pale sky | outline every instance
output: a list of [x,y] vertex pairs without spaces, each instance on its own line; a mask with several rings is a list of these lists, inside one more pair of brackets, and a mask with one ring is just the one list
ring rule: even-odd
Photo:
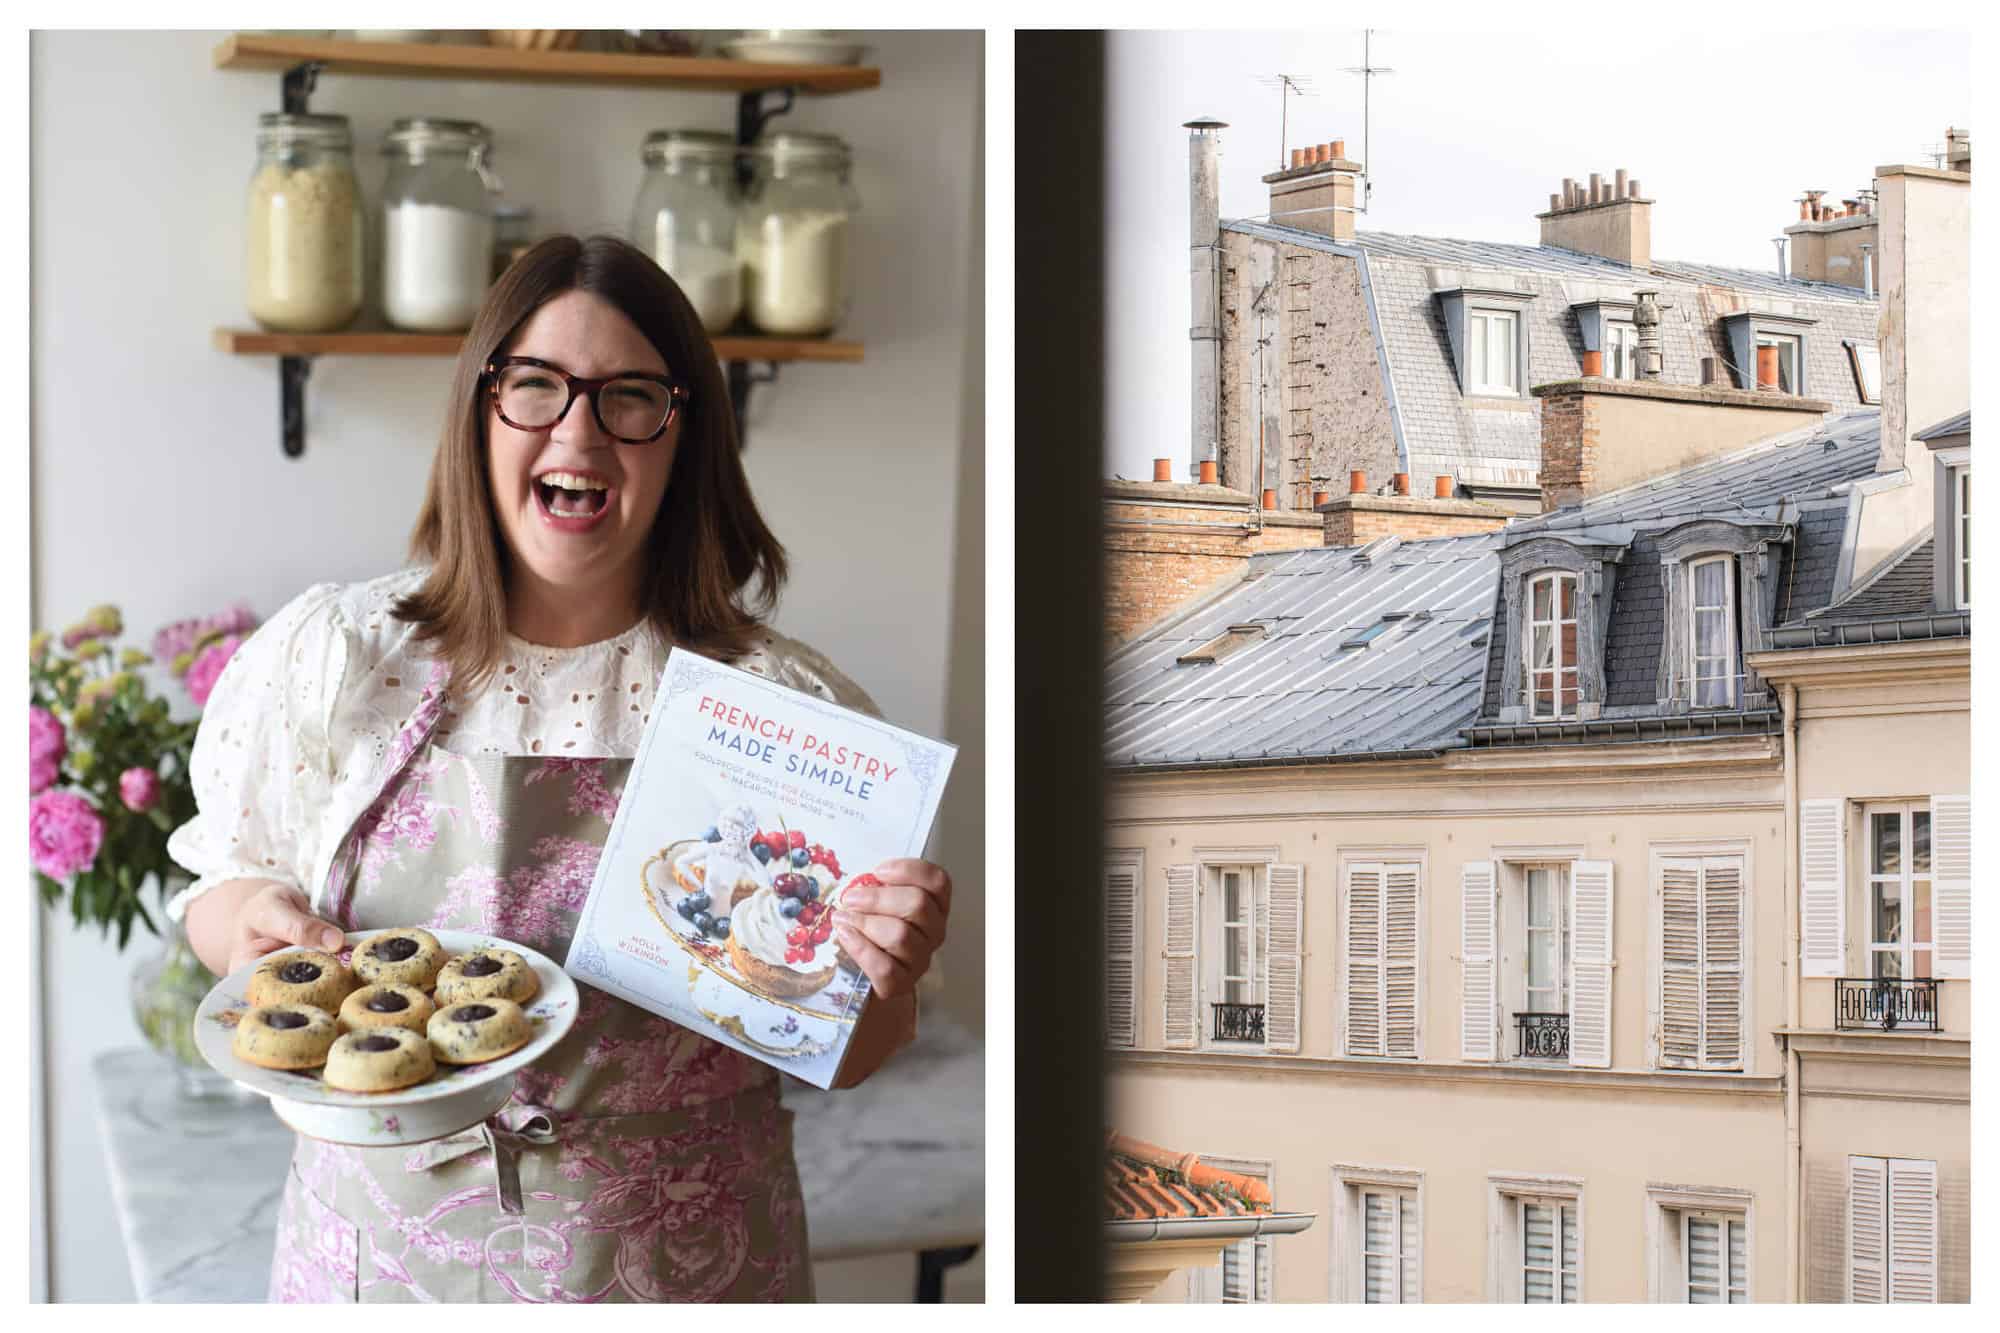
[[[1839,201],[1868,185],[1875,166],[1902,161],[1930,165],[1947,126],[1971,127],[1970,36],[1964,32],[1842,31],[1796,34],[1748,32],[1710,22],[1681,36],[1670,29],[1671,9],[1648,11],[1655,30],[1584,30],[1581,25],[1487,33],[1375,30],[1371,60],[1396,72],[1375,78],[1372,101],[1373,204],[1360,229],[1527,244],[1540,240],[1536,217],[1563,179],[1626,167],[1653,201],[1653,254],[1662,258],[1776,270],[1774,238],[1797,217],[1797,196],[1812,187]],[[1222,119],[1221,211],[1224,218],[1262,216],[1269,191],[1258,178],[1280,164],[1280,91],[1258,81],[1280,73],[1309,77],[1317,95],[1289,98],[1289,145],[1345,139],[1348,158],[1362,158],[1362,79],[1343,70],[1363,63],[1362,32],[1114,32],[1108,36],[1107,143],[1107,474],[1150,480],[1153,457],[1172,457],[1180,479],[1189,455],[1187,120]]]

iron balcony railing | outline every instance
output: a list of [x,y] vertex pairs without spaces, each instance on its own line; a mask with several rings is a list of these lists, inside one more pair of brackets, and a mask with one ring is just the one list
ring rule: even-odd
[[1835,1028],[1842,1029],[1940,1031],[1938,1005],[1938,981],[1933,979],[1841,978],[1837,980]]
[[1260,1004],[1222,1003],[1218,1002],[1211,1005],[1214,1012],[1213,1040],[1262,1044],[1265,1040],[1264,1019],[1264,1006]]
[[1569,1054],[1570,1027],[1568,1013],[1519,1012],[1515,1015],[1518,1037],[1517,1058],[1529,1059],[1567,1060]]

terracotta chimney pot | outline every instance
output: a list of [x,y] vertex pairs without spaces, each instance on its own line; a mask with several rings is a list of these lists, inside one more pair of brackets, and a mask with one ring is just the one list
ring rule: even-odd
[[1435,498],[1442,499],[1451,499],[1455,489],[1452,477],[1447,474],[1440,474],[1435,477],[1434,490]]
[[1275,511],[1277,507],[1277,493],[1275,489],[1267,488],[1262,491],[1261,506],[1266,511]]
[[1331,159],[1345,159],[1344,140],[1333,140],[1330,146],[1330,155]]
[[1296,168],[1304,165],[1304,160],[1305,150],[1298,148],[1291,149],[1290,164],[1291,168]]
[[1394,473],[1393,478],[1393,487],[1395,495],[1406,496],[1410,495],[1410,478],[1408,473]]
[[1585,351],[1582,355],[1582,374],[1586,377],[1596,377],[1602,375],[1602,363],[1603,355],[1601,351]]
[[1330,491],[1318,490],[1313,492],[1313,504],[1316,509],[1329,503],[1332,497]]
[[1350,475],[1350,494],[1360,494],[1365,493],[1367,488],[1366,479],[1366,474],[1364,470],[1351,470]]
[[1204,460],[1199,463],[1198,474],[1200,485],[1218,485],[1217,470],[1217,463],[1212,460]]
[[1155,458],[1154,463],[1154,474],[1153,481],[1158,482],[1169,482],[1173,481],[1172,470],[1172,460],[1168,458]]

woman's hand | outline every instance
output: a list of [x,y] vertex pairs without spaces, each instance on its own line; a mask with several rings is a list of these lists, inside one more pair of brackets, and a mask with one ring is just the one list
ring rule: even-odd
[[833,932],[845,951],[869,978],[874,994],[890,999],[915,993],[917,980],[928,970],[933,955],[944,942],[952,890],[951,876],[940,866],[912,857],[886,860],[869,875],[854,880],[839,896]]
[[[188,909],[190,935],[205,963],[214,969],[213,953],[226,954],[226,967],[219,971],[226,975],[276,950],[296,944],[332,952],[343,946],[346,937],[339,927],[311,915],[308,899],[296,888],[279,882],[246,880],[224,883],[196,898]],[[198,938],[196,927],[197,914],[207,919]]]

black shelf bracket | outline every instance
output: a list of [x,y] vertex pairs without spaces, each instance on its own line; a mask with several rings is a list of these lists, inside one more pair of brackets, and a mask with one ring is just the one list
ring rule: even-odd
[[737,440],[739,452],[747,448],[747,404],[753,385],[775,383],[779,369],[776,363],[756,363],[740,360],[731,360],[726,364],[729,393],[737,427]]
[[[305,445],[304,426],[304,390],[312,367],[308,357],[287,355],[279,358],[280,385],[281,441],[284,456],[294,459],[302,457]],[[307,61],[284,71],[281,83],[282,110],[287,114],[307,114],[309,101],[324,65],[321,61]]]
[[289,355],[280,357],[282,447],[286,457],[295,459],[301,457],[304,451],[304,388],[311,369],[310,358]]
[[[736,142],[739,149],[756,142],[771,119],[791,112],[796,104],[796,87],[742,92],[738,98]],[[753,385],[773,383],[777,377],[777,365],[769,364],[759,373],[748,361],[732,360],[727,363],[728,386],[737,429],[739,451],[747,447],[747,403]],[[747,187],[753,174],[749,157],[739,154],[735,166],[739,187]]]
[[308,114],[308,101],[315,89],[318,76],[326,68],[322,61],[308,61],[284,71],[282,78],[282,109],[287,114]]

